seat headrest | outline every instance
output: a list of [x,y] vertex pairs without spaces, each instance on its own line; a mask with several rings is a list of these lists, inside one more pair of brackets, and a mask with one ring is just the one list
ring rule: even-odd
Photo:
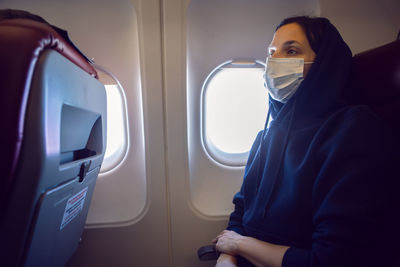
[[[0,125],[2,125],[2,130],[0,136],[0,145],[2,152],[7,157],[0,162],[0,171],[2,180],[0,182],[2,190],[7,191],[13,179],[17,164],[23,136],[25,113],[27,103],[32,79],[36,64],[40,56],[45,50],[50,49],[55,50],[83,70],[92,76],[97,78],[97,73],[91,64],[76,50],[67,42],[48,24],[27,19],[6,19],[0,21],[0,82],[1,86],[0,95]],[[1,193],[0,201],[5,196]]]
[[369,106],[385,121],[393,128],[400,132],[400,39],[388,44],[357,54],[353,58],[353,72],[351,90],[348,94],[351,104],[365,104]]
[[[88,62],[86,58],[82,56],[80,51],[78,51],[67,41],[53,28],[48,24],[28,19],[9,19],[0,21],[0,29],[1,33],[0,37],[2,40],[7,39],[17,39],[24,43],[29,43],[30,47],[20,45],[12,48],[15,52],[18,49],[32,49],[36,58],[44,49],[51,49],[55,50],[88,73],[97,78],[97,74],[93,66]],[[2,41],[1,45],[5,48],[7,44]]]

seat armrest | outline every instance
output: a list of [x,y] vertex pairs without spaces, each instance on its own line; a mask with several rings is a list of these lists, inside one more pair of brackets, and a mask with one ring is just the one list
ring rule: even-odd
[[220,252],[218,252],[215,246],[216,245],[207,245],[199,248],[197,252],[199,260],[202,261],[204,261],[217,260],[220,254]]

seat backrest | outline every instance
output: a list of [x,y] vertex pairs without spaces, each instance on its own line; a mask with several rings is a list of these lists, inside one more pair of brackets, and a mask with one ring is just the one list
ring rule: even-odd
[[2,128],[0,139],[2,154],[0,165],[0,255],[4,266],[63,266],[76,249],[82,233],[91,197],[104,155],[106,135],[106,95],[104,86],[96,79],[97,75],[95,70],[86,59],[47,24],[25,19],[0,20],[0,121]]
[[353,69],[352,90],[350,100],[351,104],[365,104],[371,107],[383,120],[387,122],[390,127],[400,134],[400,39],[388,44],[357,54],[353,58]]
[[[394,166],[399,163],[400,157],[397,151],[400,147],[399,137],[400,135],[400,44],[400,32],[397,40],[382,46],[358,54],[353,57],[353,75],[350,100],[354,104],[365,104],[372,108],[375,113],[385,122],[388,129],[393,135],[390,137],[391,147],[386,150],[388,154],[384,155],[386,159],[393,160],[390,164]],[[380,242],[386,244],[379,253],[391,255],[385,259],[392,262],[387,266],[400,266],[400,259],[396,254],[397,241],[399,236],[398,226],[400,222],[400,218],[397,214],[400,198],[398,192],[399,185],[398,172],[394,172],[385,177],[377,177],[378,182],[382,179],[385,186],[390,185],[390,188],[386,188],[386,196],[392,200],[386,203],[386,210],[379,214],[381,221],[386,222],[385,229],[380,229],[380,231],[387,231],[381,234],[381,238],[386,239]],[[388,171],[382,173],[388,174]],[[394,247],[393,251],[389,250]]]

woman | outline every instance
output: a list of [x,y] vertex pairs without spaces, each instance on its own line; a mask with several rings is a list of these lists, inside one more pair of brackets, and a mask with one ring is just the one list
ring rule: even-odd
[[294,17],[283,20],[277,28],[270,46],[266,65],[265,82],[270,94],[270,109],[265,129],[258,134],[250,152],[241,189],[234,198],[235,209],[230,217],[228,228],[216,237],[214,241],[221,254],[217,262],[217,266],[330,266],[391,266],[391,256],[396,246],[386,233],[394,234],[395,224],[390,218],[390,209],[394,178],[392,168],[395,156],[384,126],[367,106],[347,106],[341,99],[350,76],[352,53],[333,25],[326,18]]

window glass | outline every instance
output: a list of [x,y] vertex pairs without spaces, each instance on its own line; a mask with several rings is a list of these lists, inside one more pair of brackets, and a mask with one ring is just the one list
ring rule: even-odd
[[124,128],[124,113],[123,109],[124,105],[124,102],[119,90],[118,85],[105,85],[107,97],[107,143],[102,170],[103,171],[105,166],[110,165],[115,165],[116,161],[120,160],[121,155],[124,151],[126,146],[126,138]]
[[107,100],[107,141],[104,159],[100,172],[101,174],[112,170],[121,164],[127,153],[129,144],[128,136],[126,102],[124,91],[121,85],[115,76],[102,67],[96,64],[95,66],[101,82],[105,85]]
[[204,88],[203,119],[204,130],[203,135],[205,146],[211,156],[218,161],[230,165],[235,165],[233,158],[240,156],[239,165],[244,165],[248,154],[257,132],[263,129],[268,109],[268,96],[267,91],[264,87],[263,74],[264,69],[262,65],[256,64],[252,67],[238,67],[230,63],[215,70],[207,81]]

